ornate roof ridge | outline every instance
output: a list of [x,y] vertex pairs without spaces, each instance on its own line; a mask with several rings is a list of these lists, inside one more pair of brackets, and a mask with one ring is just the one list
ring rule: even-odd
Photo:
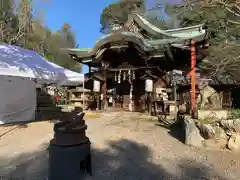
[[124,25],[125,27],[130,28],[133,26],[134,22],[138,25],[143,29],[155,37],[161,37],[163,36],[168,37],[183,38],[187,38],[191,39],[192,36],[196,37],[197,36],[202,36],[206,34],[205,25],[203,24],[201,24],[193,26],[186,27],[174,29],[163,30],[159,28],[144,18],[144,17],[137,13],[134,13],[133,15],[132,13],[128,20]]

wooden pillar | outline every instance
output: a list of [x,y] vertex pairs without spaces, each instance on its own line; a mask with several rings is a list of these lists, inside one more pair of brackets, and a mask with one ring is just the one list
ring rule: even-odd
[[72,91],[71,90],[67,91],[69,92],[69,105],[72,105]]
[[107,99],[107,72],[105,69],[103,73],[104,73],[103,91],[103,100],[102,105],[103,103],[103,109],[106,110],[107,106],[107,102],[108,104]]
[[96,92],[94,94],[96,102],[97,109],[95,110],[100,110],[100,99],[99,94],[100,93]]
[[191,114],[194,118],[196,115],[196,83],[197,85],[196,78],[196,53],[195,40],[191,40]]
[[147,100],[148,110],[149,115],[153,114],[152,113],[152,93],[150,92],[148,92]]
[[115,95],[113,95],[112,102],[112,107],[115,108],[116,106]]
[[115,108],[116,106],[116,91],[114,89],[112,96],[112,107]]
[[142,98],[143,102],[142,100],[143,104],[143,105],[142,108],[143,106],[143,110],[144,112],[148,111],[147,103],[148,99],[148,94],[149,93],[145,92]]
[[175,81],[173,84],[173,93],[175,105],[174,110],[175,108],[174,116],[176,122],[178,119],[178,110],[177,106],[178,108],[177,103],[177,86]]
[[89,64],[88,69],[89,74],[91,77],[91,66]]

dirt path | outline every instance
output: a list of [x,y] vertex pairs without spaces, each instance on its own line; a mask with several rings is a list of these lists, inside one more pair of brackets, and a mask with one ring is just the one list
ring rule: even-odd
[[[240,180],[240,154],[233,154],[227,151],[211,151],[203,150],[187,147],[178,140],[171,136],[166,129],[156,126],[154,122],[145,120],[146,118],[136,113],[117,112],[117,113],[112,112],[103,114],[98,120],[87,121],[88,127],[88,135],[92,142],[93,160],[93,167],[94,177],[86,177],[86,179],[107,180],[113,179],[118,180],[162,180],[175,180],[179,179],[188,180],[212,180]],[[30,160],[21,163],[15,158],[11,165],[0,172],[7,179],[15,177],[23,177],[27,179],[47,179],[47,164],[48,156],[46,151],[42,150],[35,155],[33,148],[25,148],[24,151],[28,149]],[[0,162],[2,163],[7,156],[13,152],[14,147],[9,145],[9,152],[4,151],[4,159],[0,150]],[[51,134],[51,130],[50,126],[44,130],[44,134],[38,139],[48,139]],[[24,141],[27,142],[26,138]]]

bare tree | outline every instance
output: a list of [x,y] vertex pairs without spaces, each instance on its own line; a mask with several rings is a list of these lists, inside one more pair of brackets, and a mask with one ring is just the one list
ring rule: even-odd
[[184,0],[184,3],[177,5],[176,12],[182,19],[182,26],[187,26],[202,23],[207,23],[210,39],[210,46],[209,50],[210,54],[201,64],[201,69],[211,73],[209,75],[216,76],[229,76],[234,79],[240,81],[240,38],[240,0]]
[[179,14],[184,12],[185,11],[194,10],[195,7],[199,7],[197,8],[202,9],[222,8],[224,9],[227,16],[226,21],[227,21],[236,25],[240,25],[240,1],[238,0],[198,0],[184,0],[184,3],[178,5],[178,8],[182,9],[182,11],[178,12]]
[[15,44],[24,38],[24,42],[26,42],[28,32],[30,32],[33,15],[31,8],[31,1],[29,0],[22,0],[17,4],[11,2],[11,7],[10,5],[2,4],[1,9],[0,26],[0,40],[5,42],[6,43],[11,44]]

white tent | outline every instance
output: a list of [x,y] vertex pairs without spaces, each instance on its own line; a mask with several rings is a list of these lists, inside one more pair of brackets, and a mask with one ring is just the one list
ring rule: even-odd
[[84,74],[80,74],[69,70],[65,70],[65,74],[67,78],[67,80],[62,82],[61,84],[64,85],[70,85],[68,86],[72,85],[72,86],[76,85],[83,84],[84,87],[84,83],[83,83],[85,79],[84,78]]
[[[75,86],[81,84],[85,84],[83,83],[84,81],[84,74],[77,73],[67,69],[63,69],[63,72],[66,78],[64,79],[60,82],[59,81],[59,85],[71,86]],[[48,62],[48,63],[57,68],[62,68],[62,67],[55,64],[51,62]]]
[[65,69],[48,61],[33,51],[27,50],[20,47],[0,44],[0,124],[16,122],[33,120],[35,116],[36,102],[36,82],[39,84],[52,83],[56,83],[61,84],[68,83],[72,80],[73,83],[76,78],[79,82],[84,80],[84,76]]

